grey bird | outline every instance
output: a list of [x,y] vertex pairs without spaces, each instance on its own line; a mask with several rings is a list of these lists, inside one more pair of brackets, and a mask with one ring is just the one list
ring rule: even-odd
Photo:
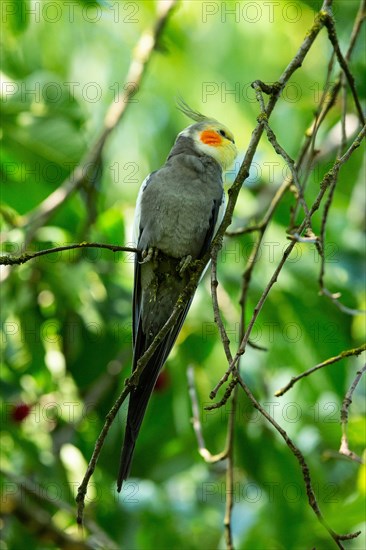
[[[189,282],[190,276],[189,263],[201,258],[207,251],[223,216],[225,201],[222,174],[234,161],[237,152],[232,133],[222,124],[191,109],[184,101],[180,100],[178,108],[195,122],[180,133],[164,165],[158,170],[148,175],[141,186],[137,201],[134,225],[136,248],[133,303],[133,344],[134,348],[132,370],[136,369],[137,363],[171,315],[180,294]],[[137,386],[131,391],[117,484],[117,488],[120,492],[123,482],[129,475],[135,445],[145,412],[159,374],[174,344],[190,307],[190,302],[181,313],[174,326],[162,340],[142,371]]]

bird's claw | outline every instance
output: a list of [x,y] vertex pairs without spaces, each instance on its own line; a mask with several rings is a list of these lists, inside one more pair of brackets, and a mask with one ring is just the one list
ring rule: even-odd
[[149,247],[146,251],[146,249],[142,251],[141,256],[142,256],[142,260],[139,264],[143,264],[147,263],[152,260],[156,259],[158,253],[158,249],[157,249],[153,247]]
[[186,255],[188,256],[183,257],[180,262],[177,268],[181,277],[183,274],[190,265],[192,261],[192,256],[190,255]]

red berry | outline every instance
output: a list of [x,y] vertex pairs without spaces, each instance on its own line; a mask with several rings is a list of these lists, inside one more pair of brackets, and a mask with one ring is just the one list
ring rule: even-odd
[[31,408],[31,406],[26,404],[27,403],[18,403],[13,406],[10,415],[13,422],[19,423],[23,421],[29,415]]

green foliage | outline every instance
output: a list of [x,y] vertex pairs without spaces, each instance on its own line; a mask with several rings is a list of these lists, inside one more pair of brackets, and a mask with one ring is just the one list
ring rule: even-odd
[[[93,185],[74,192],[29,242],[24,217],[62,184],[96,140],[108,107],[125,85],[125,76],[138,38],[155,16],[155,2],[51,2],[7,2],[1,100],[3,253],[19,254],[86,240],[125,245],[131,242],[131,224],[138,188],[145,176],[164,162],[178,132],[188,124],[173,102],[180,92],[191,106],[224,122],[233,132],[242,158],[260,110],[250,83],[254,80],[276,81],[295,53],[314,20],[314,2],[278,3],[209,2],[182,2],[170,20],[136,97],[103,151],[103,172],[94,176]],[[2,548],[58,548],[59,542],[30,528],[32,510],[38,508],[49,513],[56,527],[76,537],[74,497],[106,415],[122,389],[131,364],[131,302],[133,279],[133,256],[127,253],[83,249],[44,256],[16,268],[2,267],[2,429],[1,433],[2,469],[16,478],[2,477],[4,515]],[[102,451],[87,497],[86,513],[119,547],[146,550],[153,548],[224,548],[225,464],[206,465],[199,455],[192,425],[186,375],[187,365],[194,365],[202,425],[207,447],[214,454],[225,448],[230,403],[208,413],[209,393],[228,367],[213,317],[208,276],[206,275],[150,404],[138,442],[131,478],[120,496],[115,488],[126,403],[113,426]],[[265,352],[249,347],[241,360],[242,375],[258,399],[297,443],[310,467],[321,510],[334,531],[345,533],[359,529],[363,519],[365,466],[334,456],[340,445],[340,406],[362,358],[351,357],[306,377],[280,399],[273,394],[294,376],[336,354],[362,344],[365,317],[346,315],[318,290],[319,259],[313,244],[299,242],[271,292],[252,333],[252,342],[269,349]],[[233,533],[236,549],[333,548],[331,541],[309,507],[300,468],[283,441],[239,391],[235,428],[235,449]],[[363,152],[361,147],[342,168],[326,228],[326,287],[340,294],[342,303],[353,309],[365,309],[364,282],[362,276],[364,215]],[[324,29],[275,107],[270,123],[282,147],[295,159],[320,100],[331,50]],[[263,136],[236,208],[233,228],[261,219],[288,169]],[[238,343],[241,277],[256,236],[252,234],[226,239],[219,255],[219,299],[234,354]],[[295,196],[289,192],[280,204],[267,231],[253,275],[246,314],[248,321],[288,242],[287,231]],[[342,105],[339,100],[320,130],[316,145],[320,150],[304,198],[312,205],[322,178],[335,159],[334,127],[340,122]],[[362,382],[353,397],[348,431],[351,449],[360,456],[365,446],[363,393]],[[342,52],[346,50],[359,2],[335,2],[334,9]],[[362,99],[361,80],[365,70],[362,52],[363,28],[350,63]],[[31,497],[14,484],[25,477],[43,488]],[[30,405],[30,414],[21,420],[14,417],[18,403]],[[346,544],[349,549],[364,548],[364,535]],[[313,217],[313,230],[319,234],[323,209]],[[354,104],[348,90],[348,112],[355,116]],[[94,547],[108,547],[98,535]],[[226,176],[226,185],[233,183],[234,171]],[[24,516],[14,512],[22,501]],[[339,69],[336,65],[331,80],[335,81]],[[63,510],[60,501],[72,507]]]

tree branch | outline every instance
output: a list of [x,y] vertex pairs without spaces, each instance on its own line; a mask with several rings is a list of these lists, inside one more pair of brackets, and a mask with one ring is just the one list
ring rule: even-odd
[[[339,92],[341,88],[342,77],[343,73],[341,71],[334,85],[330,86],[332,69],[334,64],[335,52],[333,51],[328,67],[327,74],[319,104],[314,117],[314,121],[311,127],[306,131],[304,143],[299,154],[299,159],[297,163],[298,171],[306,161],[307,166],[305,169],[305,174],[303,178],[303,189],[304,189],[308,178],[313,161],[318,151],[314,150],[315,139],[320,126],[325,119],[328,113],[335,104]],[[366,17],[366,0],[360,1],[360,7],[356,17],[351,35],[350,41],[345,58],[349,62],[363,23]],[[294,220],[296,216],[297,208],[293,208],[292,219]],[[291,225],[295,225],[293,221]]]
[[356,348],[348,350],[342,352],[338,355],[328,359],[305,371],[299,375],[291,378],[291,379],[284,387],[279,390],[275,392],[274,396],[279,397],[283,395],[297,383],[301,379],[310,375],[314,372],[322,368],[337,362],[347,357],[352,356],[357,356],[366,350],[366,344]]
[[232,406],[230,410],[228,422],[227,447],[227,454],[228,462],[226,472],[226,494],[227,492],[224,522],[226,545],[227,550],[234,550],[232,531],[232,514],[234,503],[234,432],[237,401],[237,387],[235,387],[232,399]]
[[[249,169],[264,129],[263,121],[259,121],[253,132],[241,166],[233,184],[229,190],[229,198],[224,217],[215,237],[212,244],[212,250],[216,247],[221,248],[222,239],[226,230],[231,223],[234,210],[241,188],[244,182],[249,175]],[[271,94],[268,104],[265,111],[268,120],[279,98],[281,92],[293,74],[302,64],[313,43],[325,23],[319,13],[317,14],[314,24],[307,33],[301,46],[276,83],[270,87],[268,87]],[[329,4],[328,0],[325,0],[323,6]]]
[[[242,186],[249,173],[249,169],[263,132],[264,130],[264,122],[262,118],[258,123],[252,133],[250,142],[241,166],[233,184],[229,190],[229,198],[224,217],[211,246],[211,254],[221,249],[223,237],[228,227],[231,223],[234,210]],[[279,98],[281,92],[293,74],[302,64],[313,43],[318,35],[324,24],[324,20],[318,12],[313,25],[306,35],[299,49],[278,80],[274,85],[270,86],[264,85],[264,92],[270,94],[270,98],[267,106],[264,110],[267,122]],[[211,393],[209,397],[214,398],[222,384],[227,380],[242,353],[241,345],[229,368]],[[323,4],[323,8],[331,4],[331,0],[325,0]],[[254,318],[253,324],[249,327],[248,338],[255,320]],[[270,207],[269,216],[274,212]],[[280,189],[284,191],[285,185]],[[288,256],[294,245],[290,248]],[[261,238],[263,237],[264,229],[263,232]]]
[[[220,387],[227,379],[239,360],[240,356],[244,354],[254,324],[265,302],[272,287],[277,281],[279,275],[285,263],[296,243],[296,240],[292,240],[283,253],[282,258],[274,272],[269,282],[263,292],[255,308],[251,319],[239,346],[238,350],[225,374],[210,396],[214,397]],[[299,235],[308,225],[308,221],[318,209],[325,194],[327,189],[338,176],[339,171],[342,165],[349,159],[352,154],[360,145],[366,133],[366,125],[363,128],[344,155],[335,161],[332,168],[325,174],[320,185],[320,190],[312,206],[309,211],[309,215],[306,216],[298,229]]]
[[[227,439],[225,456],[228,460],[226,470],[226,501],[224,522],[226,545],[227,550],[233,550],[232,523],[232,513],[234,502],[233,498],[234,490],[234,433],[237,398],[236,380],[228,386],[224,397],[223,402],[227,401],[231,395],[232,389],[234,392],[231,403],[232,405],[229,413]],[[221,341],[223,345],[228,363],[232,362],[232,355],[230,349],[230,341],[226,330],[224,326],[219,307],[217,292],[218,285],[217,272],[217,250],[213,248],[212,255],[211,280],[211,294],[214,313],[214,318],[219,330]],[[216,408],[222,404],[216,406],[211,408]]]
[[354,78],[350,71],[347,61],[343,56],[341,52],[339,44],[335,27],[333,15],[327,7],[323,12],[325,16],[324,19],[324,23],[327,29],[330,42],[331,42],[338,61],[346,77],[353,96],[353,97],[361,124],[365,126],[365,117],[361,107],[357,92],[355,86]]
[[193,427],[196,437],[200,456],[205,460],[205,462],[213,464],[223,460],[227,458],[228,452],[229,451],[225,450],[224,451],[215,455],[212,455],[206,446],[203,435],[201,421],[200,422],[198,401],[194,378],[194,370],[192,366],[189,366],[187,370],[187,374],[189,394],[191,402],[193,415],[192,420]]
[[254,408],[256,408],[276,430],[281,436],[297,460],[300,466],[305,485],[309,503],[319,521],[325,528],[336,543],[338,547],[342,549],[344,548],[340,541],[349,540],[355,538],[362,532],[360,531],[345,535],[341,535],[332,530],[321,513],[312,485],[310,471],[303,455],[298,447],[294,443],[287,433],[270,415],[260,404],[253,395],[248,387],[239,375],[238,378],[238,382],[251,402]]
[[58,252],[62,252],[67,250],[89,248],[107,249],[113,252],[119,252],[119,251],[136,253],[137,251],[135,248],[101,243],[93,243],[83,242],[77,244],[69,245],[42,250],[34,253],[25,253],[20,256],[14,256],[8,255],[0,256],[0,265],[20,265],[38,257]]
[[232,359],[232,355],[230,349],[230,341],[228,335],[224,326],[220,311],[218,300],[217,291],[218,286],[217,273],[217,250],[213,250],[212,256],[211,273],[211,297],[213,306],[214,316],[214,321],[218,327],[221,340],[229,365]]
[[129,378],[125,382],[125,387],[107,415],[105,422],[95,444],[94,449],[85,474],[78,490],[76,498],[77,506],[77,513],[76,520],[79,526],[83,526],[83,518],[85,503],[85,497],[87,492],[87,488],[91,477],[94,471],[106,438],[110,428],[121,406],[133,388],[134,386],[129,383]]
[[[361,370],[357,371],[356,376],[346,394],[342,404],[341,411],[341,415],[342,435],[340,448],[339,453],[346,456],[359,463],[363,463],[362,459],[352,451],[349,448],[347,433],[348,415],[348,410],[352,402],[352,397],[355,390],[362,377],[366,370],[366,363]],[[366,349],[366,344],[363,348]]]

